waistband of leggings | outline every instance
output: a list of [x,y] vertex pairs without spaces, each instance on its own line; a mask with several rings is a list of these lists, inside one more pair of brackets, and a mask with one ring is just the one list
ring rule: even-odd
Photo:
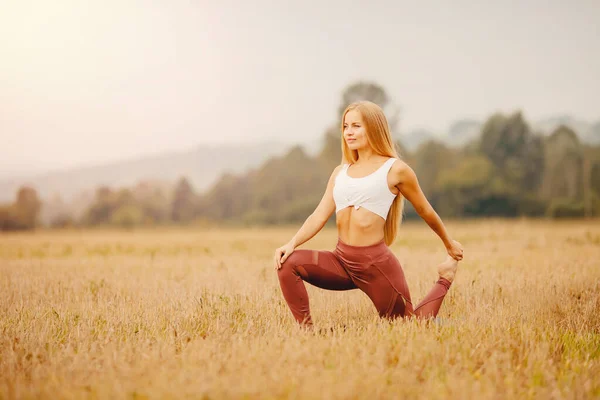
[[388,249],[384,239],[382,239],[374,244],[363,246],[357,246],[348,244],[344,242],[338,237],[337,248],[343,251],[354,252],[376,253],[384,250]]

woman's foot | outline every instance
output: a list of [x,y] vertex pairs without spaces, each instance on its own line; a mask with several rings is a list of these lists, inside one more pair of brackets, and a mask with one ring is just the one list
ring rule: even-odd
[[439,276],[446,279],[450,282],[453,282],[457,269],[458,265],[458,261],[449,256],[448,256],[445,261],[438,265],[438,272]]

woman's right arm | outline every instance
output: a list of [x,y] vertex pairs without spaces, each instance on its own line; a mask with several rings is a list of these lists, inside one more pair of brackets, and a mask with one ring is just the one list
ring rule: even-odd
[[463,257],[463,249],[461,244],[455,240],[451,239],[440,217],[428,201],[419,185],[416,175],[413,169],[405,163],[401,161],[396,161],[392,167],[398,184],[396,185],[402,194],[414,207],[417,213],[431,228],[440,238],[443,242],[449,255],[459,262]]
[[333,198],[333,188],[335,179],[341,167],[341,164],[335,168],[330,177],[324,194],[320,202],[311,215],[309,215],[301,227],[289,242],[275,251],[275,262],[277,269],[281,268],[281,265],[293,251],[297,247],[306,242],[316,235],[324,226],[329,218],[335,210],[335,204]]
[[319,204],[313,212],[305,221],[298,231],[290,241],[294,248],[299,246],[314,237],[323,227],[329,218],[335,210],[335,204],[333,198],[333,188],[335,178],[341,166],[335,168],[330,177],[324,194]]

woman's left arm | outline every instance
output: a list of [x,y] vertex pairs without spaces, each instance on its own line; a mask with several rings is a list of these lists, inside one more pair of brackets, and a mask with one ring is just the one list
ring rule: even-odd
[[456,241],[451,239],[441,219],[429,202],[425,196],[419,184],[415,173],[412,168],[400,160],[393,164],[392,171],[397,187],[401,193],[414,207],[418,214],[440,238],[447,250],[448,254],[457,260],[461,260],[463,255],[462,245]]

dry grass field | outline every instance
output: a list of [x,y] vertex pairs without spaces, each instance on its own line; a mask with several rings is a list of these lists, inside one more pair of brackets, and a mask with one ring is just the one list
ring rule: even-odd
[[[121,231],[75,231],[20,233],[0,236],[0,398],[115,398],[128,399],[165,398],[238,399],[387,398],[492,398],[579,399],[600,397],[600,222],[491,221],[446,222],[451,234],[465,246],[465,260],[435,322],[380,320],[368,297],[358,290],[343,292],[324,291],[307,285],[316,329],[312,333],[298,329],[283,299],[271,261],[273,250],[289,239],[298,227],[265,229],[168,229]],[[392,249],[403,265],[415,304],[422,298],[437,277],[434,266],[446,256],[442,244],[422,221],[404,224]],[[337,232],[326,229],[300,248],[333,249]]]

